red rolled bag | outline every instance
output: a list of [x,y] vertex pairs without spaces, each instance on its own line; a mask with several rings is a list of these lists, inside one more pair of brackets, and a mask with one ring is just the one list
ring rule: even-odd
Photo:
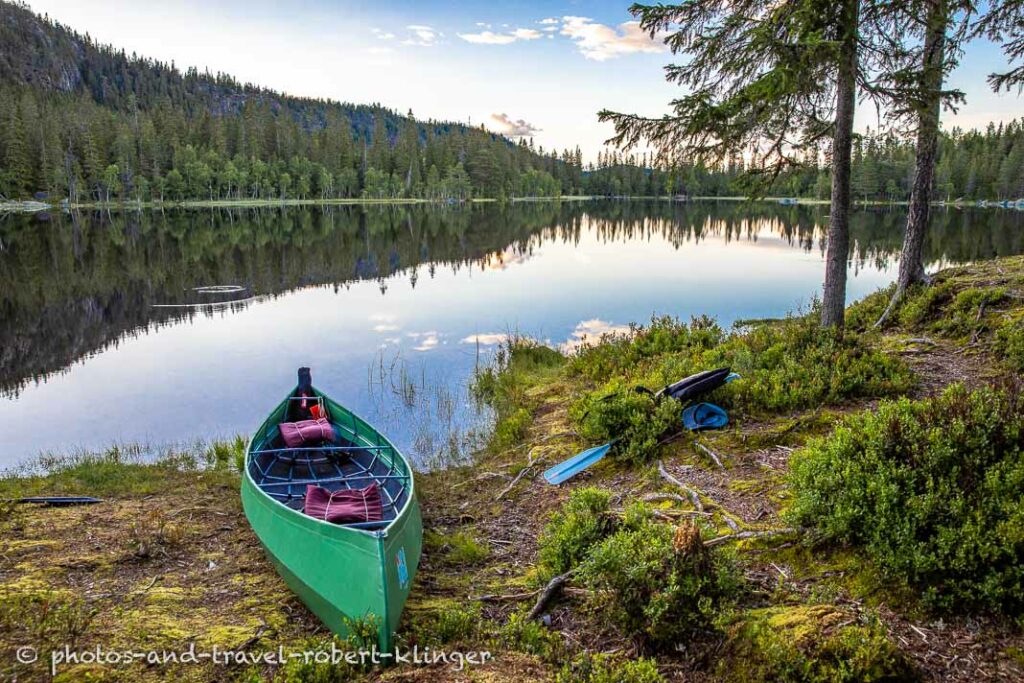
[[383,507],[381,494],[377,482],[373,483],[361,489],[343,489],[331,492],[324,488],[313,485],[307,485],[304,507],[305,514],[321,520],[333,523],[375,522],[383,520]]
[[325,442],[334,442],[336,437],[333,427],[326,418],[288,423],[280,423],[279,427],[283,441],[288,448],[294,448],[319,445]]

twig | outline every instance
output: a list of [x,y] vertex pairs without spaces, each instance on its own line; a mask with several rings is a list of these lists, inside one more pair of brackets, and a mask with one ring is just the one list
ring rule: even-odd
[[910,344],[920,344],[932,346],[937,346],[938,344],[934,341],[926,337],[919,337],[917,338],[909,338],[905,340],[905,343]]
[[642,501],[647,501],[670,500],[684,503],[688,500],[677,494],[669,493],[649,493],[642,496]]
[[259,641],[264,633],[268,630],[268,626],[266,624],[262,624],[257,629],[253,636],[240,645],[233,649],[237,652],[247,650]]
[[532,609],[527,616],[527,620],[533,620],[539,617],[547,604],[562,588],[574,570],[571,570],[563,574],[557,576],[550,580],[541,593]]
[[664,466],[663,462],[659,459],[658,464],[658,469],[661,476],[674,485],[684,490],[689,497],[691,502],[698,512],[704,512],[704,507],[700,500],[699,495],[691,488],[676,478],[668,472]]
[[715,452],[700,442],[695,440],[693,443],[696,447],[711,458],[721,471],[726,471],[726,469],[719,457]]
[[148,592],[155,584],[161,577],[160,575],[156,575],[145,588],[139,592],[143,594]]
[[487,602],[495,602],[516,601],[530,598],[540,593],[542,589],[538,589],[527,593],[509,594],[502,595],[496,594],[477,596],[469,596],[468,599],[472,601]]
[[795,533],[798,530],[791,528],[783,528],[781,529],[772,529],[757,531],[745,531],[721,536],[704,541],[705,547],[710,547],[723,544],[730,541],[773,536],[791,533]]
[[725,523],[731,530],[735,532],[739,532],[740,528],[738,524],[722,509],[722,517]]

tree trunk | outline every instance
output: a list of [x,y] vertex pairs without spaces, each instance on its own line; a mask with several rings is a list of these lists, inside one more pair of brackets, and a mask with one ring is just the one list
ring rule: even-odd
[[829,226],[827,240],[826,268],[821,315],[821,326],[841,328],[844,322],[851,197],[851,165],[853,130],[857,83],[859,0],[845,0],[843,10],[844,36],[840,51],[837,73],[837,106],[832,151],[833,172]]
[[922,59],[921,90],[917,97],[918,123],[914,179],[909,203],[907,224],[900,262],[897,287],[885,311],[874,326],[879,327],[887,320],[906,291],[913,284],[927,281],[922,258],[923,245],[930,213],[930,201],[934,183],[945,60],[945,44],[948,10],[945,0],[932,0],[929,4],[926,33]]

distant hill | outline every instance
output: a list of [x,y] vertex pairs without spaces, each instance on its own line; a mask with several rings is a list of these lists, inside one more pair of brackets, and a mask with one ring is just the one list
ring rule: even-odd
[[0,2],[0,192],[11,199],[41,192],[82,201],[116,199],[213,199],[412,196],[445,199],[471,196],[550,195],[578,190],[582,179],[580,153],[542,154],[526,143],[453,122],[419,121],[383,107],[288,96],[253,84],[242,84],[227,74],[200,73],[100,44],[70,28],[33,13],[27,5]]

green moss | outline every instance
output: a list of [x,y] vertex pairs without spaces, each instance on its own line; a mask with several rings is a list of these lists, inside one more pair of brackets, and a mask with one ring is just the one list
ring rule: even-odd
[[498,637],[499,644],[504,647],[540,657],[552,661],[564,650],[561,638],[536,620],[527,619],[525,612],[513,612],[500,630]]
[[631,659],[614,658],[606,654],[583,653],[564,666],[556,677],[556,683],[663,683],[664,679],[653,660],[643,658]]
[[441,534],[432,530],[427,530],[424,535],[424,547],[429,551],[441,552],[446,562],[463,565],[471,565],[478,564],[486,559],[490,553],[489,547],[480,541],[469,532],[461,531],[448,535]]
[[908,661],[884,635],[880,627],[851,625],[848,617],[833,607],[824,605],[806,606],[800,605],[749,610],[729,625],[725,649],[727,656],[719,663],[718,674],[726,680],[747,683],[767,682],[780,683],[850,683],[915,680],[916,675]]

